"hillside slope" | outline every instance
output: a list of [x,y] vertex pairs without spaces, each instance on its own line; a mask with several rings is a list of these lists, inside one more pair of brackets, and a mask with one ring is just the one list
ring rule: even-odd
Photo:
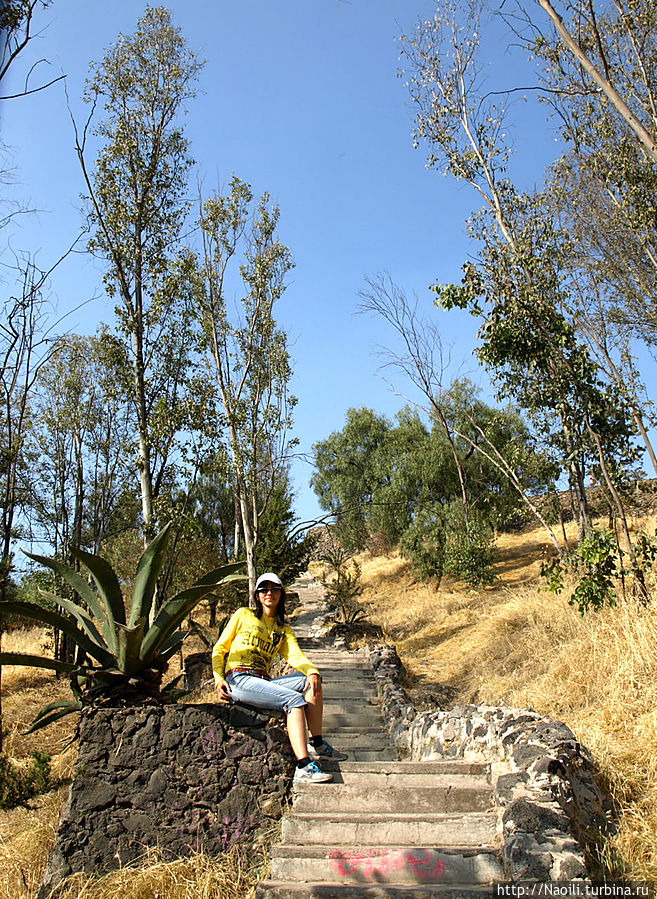
[[[408,688],[420,707],[428,698],[448,708],[458,701],[527,706],[568,723],[580,740],[591,748],[600,766],[600,776],[614,797],[618,811],[618,832],[605,848],[604,862],[611,874],[657,880],[657,693],[657,617],[654,606],[643,607],[631,600],[582,618],[567,602],[567,593],[557,597],[545,591],[539,575],[541,559],[549,552],[541,531],[529,530],[521,534],[500,536],[498,543],[498,580],[492,587],[473,591],[445,577],[438,590],[415,582],[407,563],[397,555],[360,558],[364,591],[361,599],[371,621],[382,626],[388,640],[395,644],[408,674]],[[634,525],[655,532],[655,516]],[[653,576],[650,584],[653,596],[657,595]]]

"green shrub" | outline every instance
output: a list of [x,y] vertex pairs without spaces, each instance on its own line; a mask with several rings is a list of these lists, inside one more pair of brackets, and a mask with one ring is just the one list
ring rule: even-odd
[[555,594],[561,593],[564,588],[564,574],[569,571],[577,576],[578,583],[568,600],[569,604],[577,607],[581,616],[589,610],[598,611],[606,604],[612,608],[616,603],[616,579],[624,572],[619,564],[618,547],[611,531],[592,528],[582,539],[577,547],[567,559],[556,558],[542,565],[541,573],[546,580],[548,589]]
[[331,545],[326,548],[321,560],[330,566],[330,571],[324,569],[321,578],[322,583],[328,596],[338,604],[341,622],[348,625],[356,623],[358,619],[365,616],[364,610],[355,603],[356,597],[362,593],[364,587],[360,584],[361,570],[359,565],[345,548],[336,541],[332,541]]
[[439,508],[434,510],[420,510],[415,516],[412,522],[403,533],[400,543],[400,548],[403,556],[409,560],[411,569],[414,575],[419,581],[423,582],[434,578],[439,586],[444,571],[445,553],[445,526],[443,510]]
[[36,795],[44,792],[53,786],[50,776],[50,757],[45,752],[33,752],[33,762],[29,768],[25,769],[12,763],[5,754],[0,754],[0,809],[7,810],[25,804]]
[[497,577],[493,569],[495,558],[494,535],[488,524],[473,516],[466,522],[461,510],[451,512],[448,521],[444,567],[445,571],[459,578],[473,588],[492,584]]

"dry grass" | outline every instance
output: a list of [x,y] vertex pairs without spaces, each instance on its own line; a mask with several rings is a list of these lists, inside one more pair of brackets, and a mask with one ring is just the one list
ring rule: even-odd
[[269,854],[270,838],[253,846],[236,844],[226,853],[218,857],[198,853],[185,859],[164,862],[154,850],[149,850],[138,863],[100,877],[77,874],[68,880],[65,888],[59,895],[60,899],[159,899],[245,899],[253,895],[254,884],[264,876]]
[[[33,751],[46,751],[52,758],[52,774],[59,779],[70,777],[76,750],[73,744],[77,715],[71,715],[35,734],[25,735],[26,731],[40,709],[48,702],[72,698],[68,681],[45,669],[16,666],[3,666],[2,673],[4,752],[16,763],[29,760]],[[37,627],[18,629],[3,635],[3,651],[42,655],[51,651],[44,629]]]
[[[397,556],[361,560],[365,590],[362,599],[372,621],[379,624],[395,644],[409,674],[411,692],[436,681],[452,688],[460,700],[527,706],[566,722],[595,755],[603,778],[614,796],[619,812],[619,830],[606,848],[607,862],[617,871],[645,880],[657,880],[657,669],[657,618],[653,607],[643,608],[630,599],[614,608],[582,617],[568,605],[565,597],[548,594],[537,576],[541,557],[549,548],[539,531],[518,535],[503,535],[500,539],[499,581],[492,587],[474,592],[445,579],[438,590],[415,583],[406,563]],[[640,523],[653,534],[654,518]]]
[[29,899],[34,896],[46,864],[48,854],[53,843],[60,812],[68,791],[68,786],[63,786],[32,801],[29,808],[20,808],[0,812],[0,869],[3,875],[0,879],[0,899]]
[[[3,750],[16,766],[26,766],[32,762],[31,753],[45,750],[51,757],[51,771],[54,779],[63,785],[31,801],[28,807],[0,812],[0,868],[4,875],[0,880],[0,899],[26,899],[34,895],[46,863],[48,852],[53,844],[60,811],[66,797],[76,755],[75,736],[76,715],[68,716],[45,730],[27,736],[25,732],[41,707],[49,701],[71,698],[68,682],[43,669],[3,665],[2,681],[3,726],[5,730]],[[40,655],[50,649],[45,630],[38,626],[25,629],[17,629],[3,635],[3,650]]]

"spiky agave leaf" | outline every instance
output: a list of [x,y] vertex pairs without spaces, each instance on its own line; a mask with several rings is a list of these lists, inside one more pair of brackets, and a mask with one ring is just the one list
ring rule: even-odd
[[188,635],[189,631],[179,631],[174,632],[159,648],[157,657],[159,662],[166,662],[179,650],[182,644]]
[[115,656],[105,646],[98,643],[90,637],[76,625],[74,621],[57,612],[53,612],[33,603],[11,600],[3,603],[3,611],[50,625],[68,634],[79,647],[87,654],[98,661],[103,666],[113,667],[115,663]]
[[117,633],[119,644],[119,651],[117,657],[117,664],[120,671],[129,676],[136,674],[145,665],[140,659],[140,651],[143,639],[146,618],[142,617],[133,626],[117,625]]
[[102,601],[111,613],[113,621],[120,624],[126,624],[124,600],[117,576],[107,561],[101,557],[77,548],[71,550],[72,554],[82,562],[92,575]]
[[166,553],[171,530],[172,522],[169,522],[153,540],[144,551],[139,560],[133,583],[133,589],[128,622],[129,627],[134,626],[140,618],[148,619],[150,612],[156,584]]
[[56,559],[43,556],[24,551],[25,555],[55,572],[80,596],[94,614],[107,646],[113,653],[118,650],[114,625],[114,617],[111,607],[102,603],[99,597],[83,577],[73,569]]
[[78,664],[62,662],[58,660],[40,656],[22,653],[0,652],[0,665],[14,665],[28,667],[42,668],[56,671],[60,673],[72,675],[80,672],[84,669]]
[[206,627],[195,621],[191,621],[189,624],[190,631],[200,639],[206,649],[211,649],[216,641],[213,640],[211,631]]
[[66,716],[82,709],[83,705],[81,701],[77,700],[67,700],[65,701],[53,702],[48,704],[42,708],[33,720],[29,729],[24,732],[26,736]]
[[149,628],[144,638],[140,653],[140,657],[145,664],[152,660],[166,641],[174,632],[183,620],[206,595],[210,588],[206,585],[197,585],[181,592],[164,604],[158,612],[155,619]]
[[76,603],[72,601],[46,591],[40,591],[43,596],[70,613],[78,622],[81,627],[92,640],[111,651],[103,636],[96,626],[95,622],[91,617],[88,612]]
[[244,562],[238,562],[222,566],[206,574],[193,586],[177,594],[166,602],[158,612],[143,641],[140,657],[145,660],[154,656],[183,620],[200,601],[217,587],[233,581],[244,580],[246,575],[238,575],[234,573],[244,568]]

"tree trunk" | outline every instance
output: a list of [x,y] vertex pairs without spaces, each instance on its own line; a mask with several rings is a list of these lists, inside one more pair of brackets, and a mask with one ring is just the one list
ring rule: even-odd
[[552,22],[563,43],[590,77],[604,93],[610,102],[632,131],[653,163],[657,163],[657,143],[636,117],[610,82],[600,73],[568,31],[561,18],[548,0],[538,0],[539,4],[544,10]]
[[452,434],[442,410],[438,404],[432,398],[432,405],[450,446],[458,475],[466,525],[466,527],[469,523],[469,503],[467,495],[465,475]]

